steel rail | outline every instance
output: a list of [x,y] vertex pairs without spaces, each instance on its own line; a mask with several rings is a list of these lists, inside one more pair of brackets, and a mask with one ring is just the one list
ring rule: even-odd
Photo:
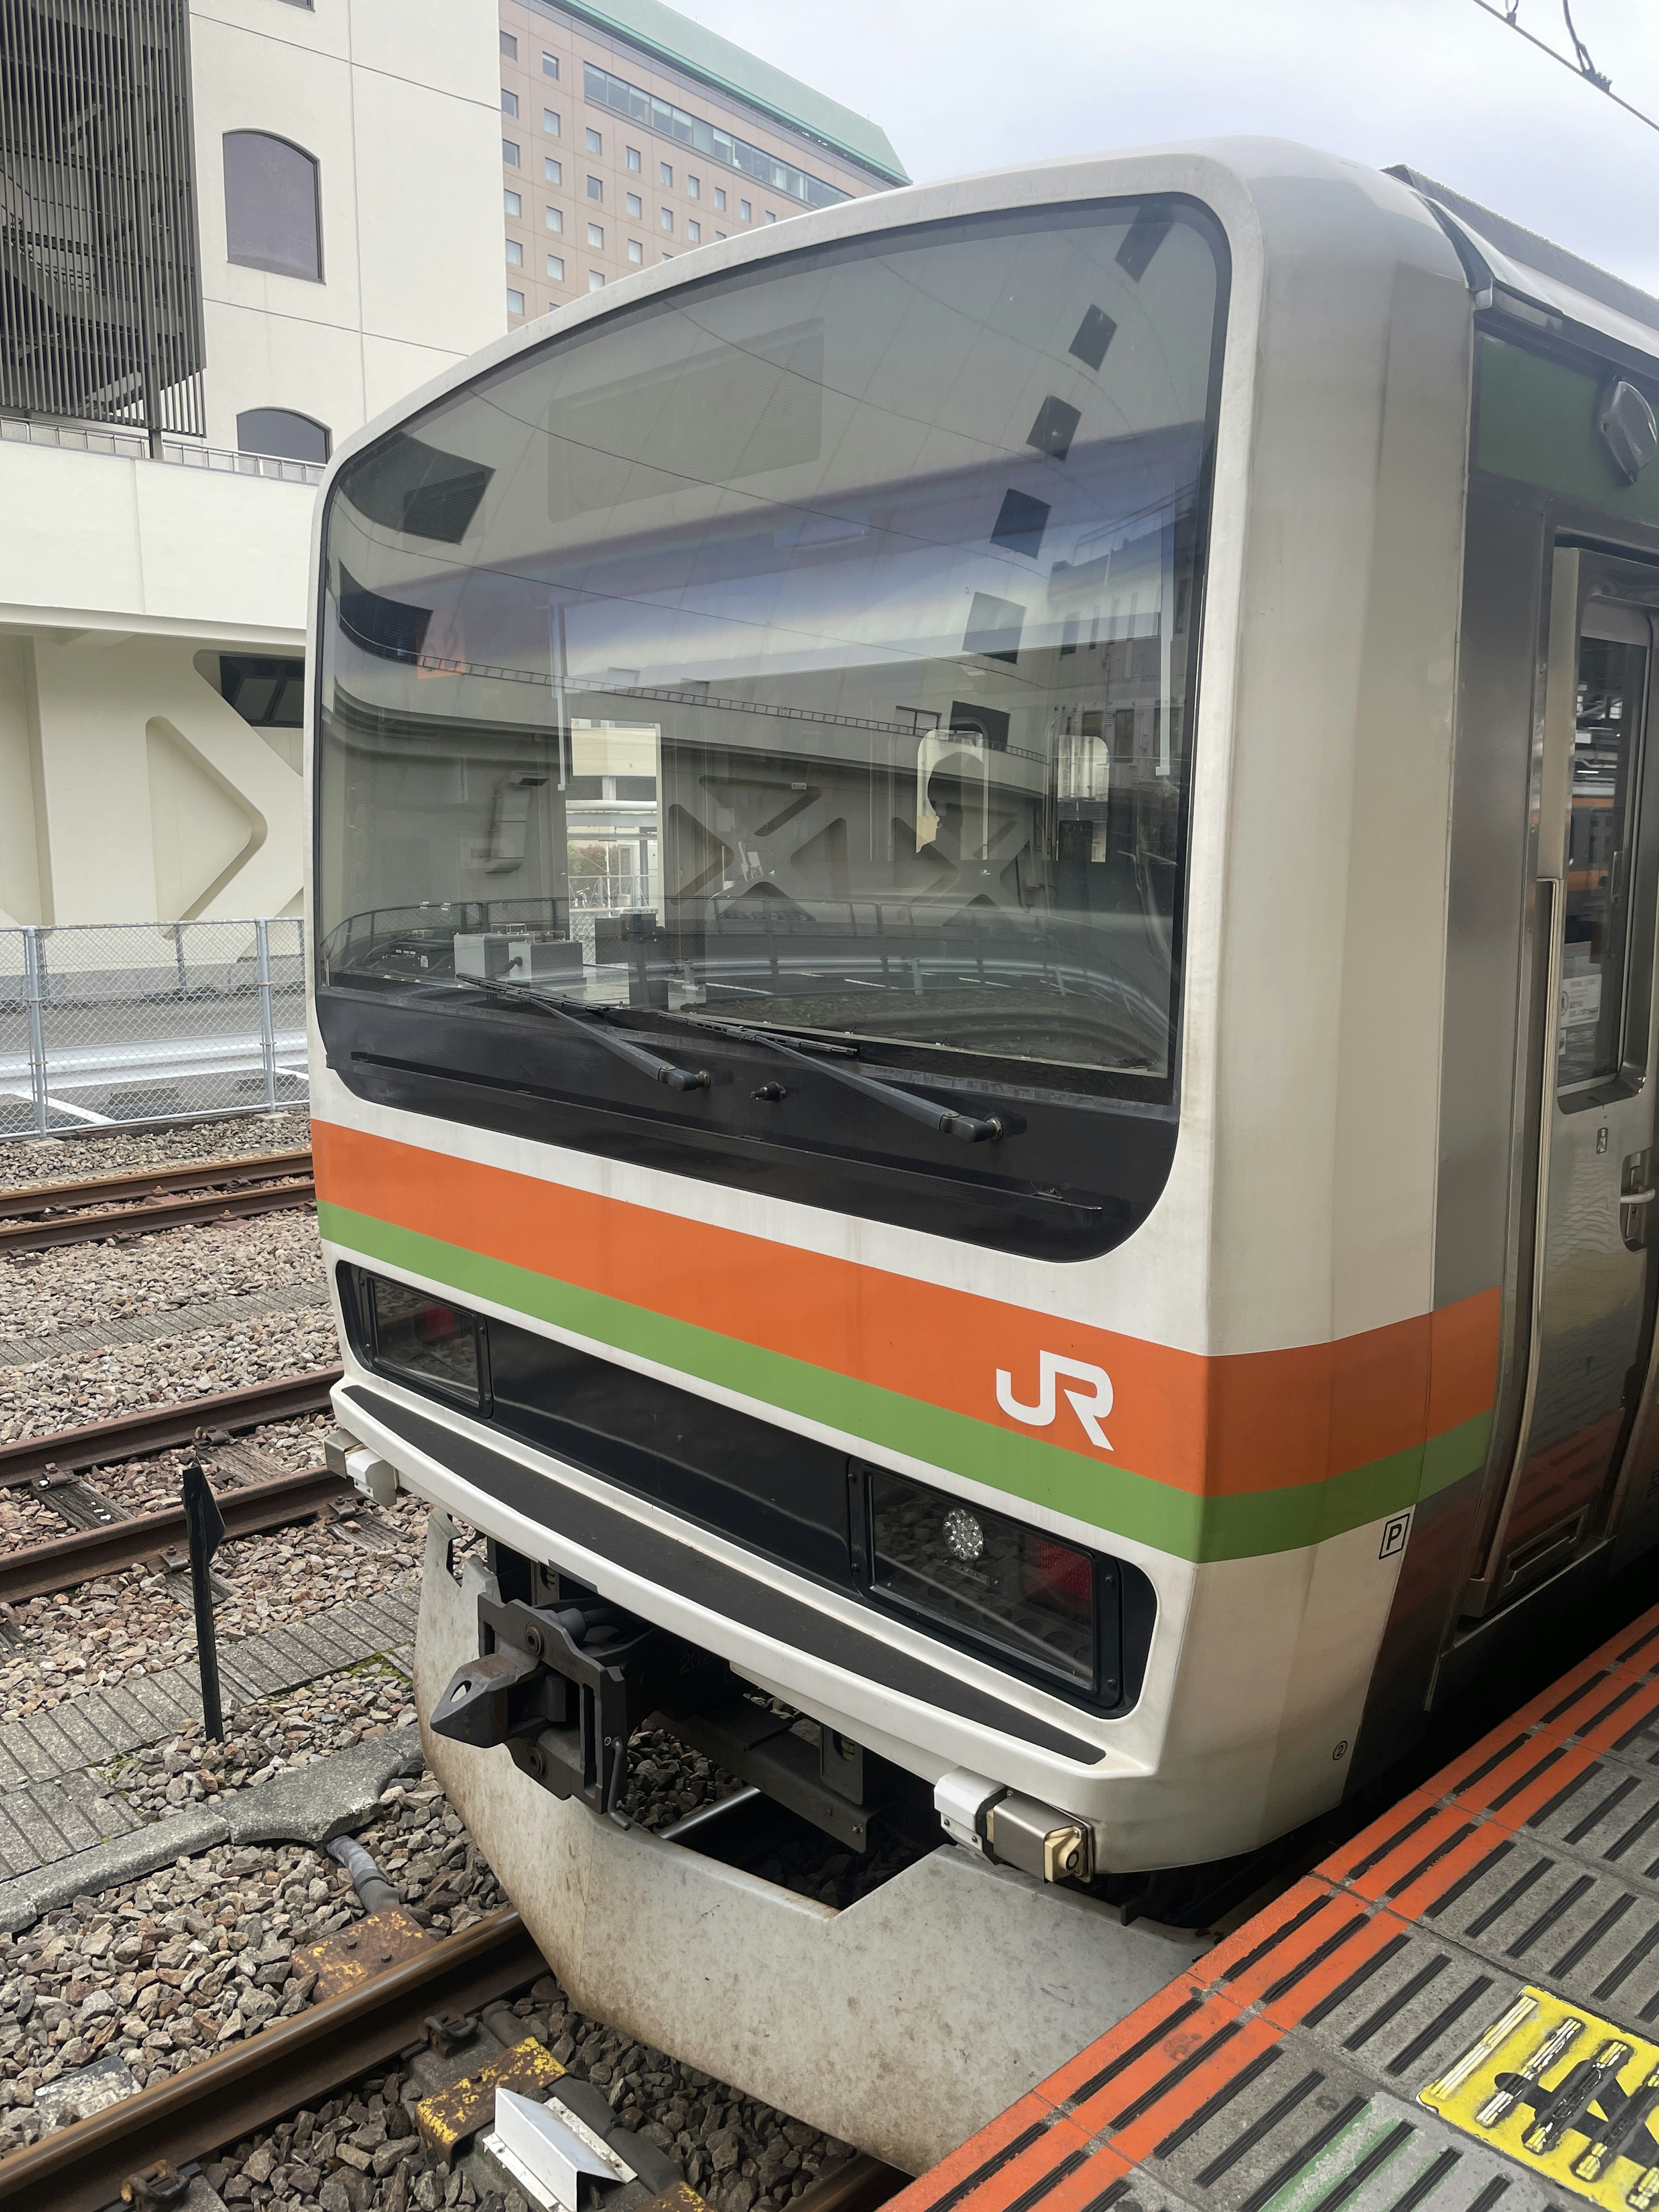
[[[0,1602],[16,1603],[70,1588],[185,1541],[188,1534],[182,1505],[137,1515],[29,1546],[0,1559]],[[307,1470],[214,1493],[228,1539],[266,1532],[307,1517],[339,1498],[354,1494],[351,1483],[326,1468]]]
[[261,1182],[245,1189],[221,1192],[207,1196],[187,1196],[31,1221],[0,1221],[0,1255],[101,1240],[116,1237],[149,1235],[162,1230],[247,1216],[315,1203],[314,1182],[308,1177],[279,1184]]
[[517,1912],[495,1914],[363,1983],[346,1995],[316,2005],[0,2160],[0,2202],[50,2205],[54,2212],[101,2212],[121,2197],[122,2180],[165,2158],[176,2167],[251,2135],[289,2112],[318,2100],[422,2040],[424,2018],[441,2012],[474,2013],[548,1971]]
[[0,1488],[24,1484],[52,1468],[67,1474],[191,1443],[200,1431],[222,1430],[233,1432],[299,1414],[329,1410],[331,1387],[341,1380],[343,1370],[334,1367],[146,1410],[139,1413],[0,1445]]
[[0,1220],[140,1198],[154,1193],[180,1193],[230,1184],[311,1176],[313,1158],[309,1146],[236,1158],[127,1170],[100,1177],[20,1186],[0,1192]]

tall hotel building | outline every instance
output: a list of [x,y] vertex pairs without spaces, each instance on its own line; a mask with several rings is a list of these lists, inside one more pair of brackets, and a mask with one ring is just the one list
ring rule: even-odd
[[500,0],[501,125],[508,322],[511,328],[630,272],[790,216],[909,181],[880,127],[657,1]]

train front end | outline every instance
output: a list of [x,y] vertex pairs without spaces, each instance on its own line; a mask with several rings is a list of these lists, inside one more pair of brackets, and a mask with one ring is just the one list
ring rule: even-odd
[[[320,501],[312,727],[314,1136],[321,1218],[348,1371],[336,1397],[347,1464],[433,1504],[417,1686],[431,1759],[579,2002],[835,2132],[919,2167],[1179,1968],[1198,1940],[1119,1913],[1181,1893],[1147,1879],[1249,1850],[1341,1796],[1375,1691],[1425,1445],[1481,1412],[1490,1316],[1432,1315],[1431,1238],[1449,713],[1469,309],[1455,256],[1411,192],[1317,156],[1261,147],[1150,153],[886,195],[806,216],[612,287],[498,345],[342,453]],[[629,1734],[649,1717],[760,1793],[665,1838],[626,1819]],[[842,1911],[752,1870],[777,1813],[903,1869]]]

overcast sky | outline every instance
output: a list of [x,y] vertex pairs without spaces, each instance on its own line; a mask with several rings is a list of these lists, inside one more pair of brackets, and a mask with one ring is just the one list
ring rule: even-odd
[[[1403,161],[1659,294],[1659,137],[1466,0],[675,0],[684,11],[880,122],[912,176],[924,181],[1048,156],[1240,132],[1287,136],[1381,166]],[[1659,0],[1572,0],[1577,31],[1619,94],[1659,118]],[[1559,0],[1520,0],[1520,21],[1561,49],[1567,46]]]

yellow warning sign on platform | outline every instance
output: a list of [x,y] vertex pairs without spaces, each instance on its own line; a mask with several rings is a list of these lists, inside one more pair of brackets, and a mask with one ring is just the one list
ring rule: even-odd
[[1659,2212],[1659,2046],[1535,1987],[1522,1991],[1443,2074],[1420,2091],[1419,2101],[1456,2128],[1478,2138],[1549,2179],[1615,2212]]

